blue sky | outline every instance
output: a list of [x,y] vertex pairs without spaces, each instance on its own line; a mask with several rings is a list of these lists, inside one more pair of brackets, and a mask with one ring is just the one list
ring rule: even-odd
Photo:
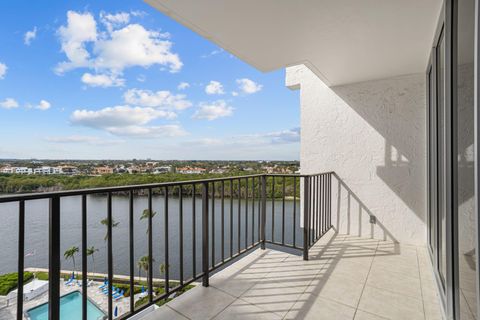
[[0,2],[0,108],[0,158],[97,159],[160,159],[291,160],[299,158],[299,93],[291,91],[284,86],[284,70],[262,73],[152,8],[142,1],[22,1]]

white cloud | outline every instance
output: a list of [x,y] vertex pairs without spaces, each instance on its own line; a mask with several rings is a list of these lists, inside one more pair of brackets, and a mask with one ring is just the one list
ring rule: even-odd
[[62,51],[66,54],[68,61],[59,64],[56,69],[59,74],[75,68],[91,66],[90,55],[85,46],[86,42],[95,42],[97,39],[97,26],[94,17],[89,13],[85,13],[83,14],[72,11],[67,11],[67,26],[61,26],[57,31],[61,41]]
[[188,100],[187,100],[185,95],[181,94],[174,95],[169,91],[159,91],[155,92],[148,90],[135,89],[131,89],[124,93],[124,99],[127,104],[138,106],[147,107],[169,109],[178,110],[182,110],[191,107],[192,103]]
[[184,136],[188,134],[181,126],[174,124],[171,125],[149,126],[138,126],[134,125],[118,128],[111,128],[109,131],[113,134],[121,136],[125,136],[141,138],[148,138],[171,137],[175,137]]
[[18,108],[19,106],[18,102],[15,99],[11,98],[6,98],[5,100],[1,101],[0,102],[0,107],[2,108],[9,109]]
[[193,141],[187,141],[186,144],[201,146],[251,146],[255,147],[262,146],[268,146],[284,144],[297,144],[300,140],[300,128],[292,128],[292,129],[261,133],[234,136],[223,139],[213,138],[204,138]]
[[130,19],[130,14],[125,12],[121,12],[116,14],[111,14],[103,12],[101,12],[100,15],[100,20],[105,26],[106,27],[108,32],[112,32],[114,28],[117,28],[125,25],[129,23]]
[[30,31],[27,31],[24,36],[24,44],[28,46],[30,45],[32,41],[36,38],[37,28],[38,27],[34,27],[34,29]]
[[212,80],[205,88],[205,92],[210,95],[219,94],[224,94],[224,90],[223,86],[220,82]]
[[177,87],[178,90],[184,90],[190,87],[190,84],[187,82],[181,82]]
[[239,90],[246,94],[251,94],[255,93],[259,91],[263,88],[263,85],[256,83],[255,82],[251,80],[246,78],[241,78],[243,79],[237,79],[236,81],[239,86]]
[[48,101],[44,100],[41,100],[38,105],[35,106],[35,108],[43,111],[48,110],[51,106],[51,105]]
[[5,76],[8,68],[7,67],[5,64],[1,63],[0,64],[0,79],[4,79]]
[[145,82],[146,80],[146,76],[142,74],[138,75],[136,79],[137,79],[137,81],[141,82]]
[[67,25],[59,28],[58,32],[62,46],[62,51],[67,55],[67,61],[59,63],[56,68],[56,72],[60,74],[76,68],[88,68],[100,72],[107,71],[111,74],[121,75],[124,69],[136,66],[147,68],[153,65],[159,65],[167,68],[172,72],[178,72],[183,65],[178,55],[171,51],[173,43],[165,38],[169,36],[169,34],[145,29],[141,24],[127,24],[129,20],[129,13],[110,14],[102,13],[100,20],[106,27],[106,31],[97,29],[97,23],[92,14],[69,11],[67,15]]
[[223,100],[219,100],[212,103],[205,103],[200,105],[199,110],[197,110],[193,116],[193,118],[200,119],[205,119],[211,121],[223,117],[231,116],[233,114],[234,108],[230,106]]
[[124,86],[125,84],[125,79],[117,77],[116,75],[112,74],[96,74],[84,73],[81,79],[81,81],[89,86],[96,87],[115,87]]
[[143,125],[159,118],[171,119],[175,118],[176,114],[172,112],[150,108],[145,108],[125,106],[116,106],[114,107],[109,107],[99,110],[94,111],[90,110],[75,110],[72,115],[71,118],[72,123],[94,128],[106,129],[116,127],[122,127],[134,125]]
[[220,49],[212,50],[210,53],[202,55],[201,57],[203,58],[207,58],[223,53],[224,51],[221,47]]
[[108,140],[100,139],[99,137],[91,136],[72,135],[72,136],[50,137],[45,138],[46,141],[54,143],[66,143],[70,144],[72,143],[77,144],[83,143],[93,145],[107,145],[118,144],[124,142],[121,140]]
[[231,95],[236,97],[237,96],[239,95],[238,92],[234,91],[233,92],[232,90]]

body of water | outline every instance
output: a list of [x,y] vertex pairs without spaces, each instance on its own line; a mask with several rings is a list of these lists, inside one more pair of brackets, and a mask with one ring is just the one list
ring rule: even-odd
[[[258,240],[260,202],[240,200],[240,210],[238,200],[225,198],[223,220],[224,228],[224,256],[229,257],[231,244],[234,255],[238,250],[238,229],[240,225],[240,249],[245,248],[245,227],[248,216],[248,245]],[[48,200],[43,200],[26,201],[25,232],[25,267],[37,267],[48,268]],[[106,259],[107,255],[105,236],[107,228],[99,222],[107,216],[107,198],[102,196],[89,196],[87,201],[88,213],[88,247],[94,246],[99,251],[88,258],[88,270],[105,273],[107,269]],[[112,196],[113,220],[119,223],[113,230],[113,254],[114,274],[129,275],[129,241],[128,198],[123,196]],[[0,273],[17,272],[18,224],[18,203],[0,204],[0,234],[2,241],[2,247],[0,261]],[[81,197],[68,197],[61,200],[61,252],[72,246],[81,247]],[[266,235],[269,240],[272,236],[272,204],[275,217],[274,231],[275,241],[281,241],[282,229],[282,208],[285,204],[285,243],[293,244],[293,201],[269,201],[267,203]],[[169,266],[171,279],[179,279],[180,249],[179,198],[169,197],[168,223],[169,245]],[[153,242],[154,276],[161,277],[160,266],[164,261],[165,243],[164,196],[153,196],[153,210],[157,213],[153,219]],[[148,208],[148,198],[136,195],[134,205],[134,256],[136,277],[140,273],[136,263],[148,253],[147,219],[140,220],[143,210]],[[183,230],[184,272],[185,278],[191,277],[193,269],[193,197],[183,197]],[[215,225],[215,263],[221,261],[222,249],[222,204],[220,199],[215,199],[214,213]],[[198,274],[201,270],[201,221],[201,198],[197,197],[195,202],[196,220],[196,268]],[[296,242],[300,247],[302,242],[302,231],[300,227],[300,203],[296,202]],[[73,260],[66,260],[62,258],[62,269],[73,270]],[[81,251],[75,257],[75,270],[81,270]],[[232,242],[230,240],[230,223],[233,227]],[[212,202],[210,198],[210,222],[212,219]],[[248,204],[248,215],[244,212]],[[212,224],[210,223],[210,236],[212,233]],[[212,240],[209,247],[212,253]],[[145,276],[144,272],[140,271],[141,276]]]

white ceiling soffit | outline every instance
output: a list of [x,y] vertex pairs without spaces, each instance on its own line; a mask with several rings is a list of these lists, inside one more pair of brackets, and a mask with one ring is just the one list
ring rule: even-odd
[[310,68],[328,85],[337,85],[421,72],[425,71],[441,6],[442,0],[237,0],[145,0],[160,11],[217,44],[258,69],[265,72],[293,65],[304,63]]

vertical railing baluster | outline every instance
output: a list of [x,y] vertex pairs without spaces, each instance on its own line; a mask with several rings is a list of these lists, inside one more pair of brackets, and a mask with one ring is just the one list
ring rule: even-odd
[[323,176],[317,175],[316,178],[316,183],[317,187],[315,197],[317,198],[316,213],[317,216],[316,221],[316,226],[315,241],[318,240],[322,233],[321,224],[323,220],[322,217],[322,209],[324,202],[322,201],[321,194],[323,193],[323,189],[321,185],[321,178]]
[[24,259],[25,255],[24,251],[25,243],[25,201],[21,200],[19,203],[19,223],[18,254],[18,271],[17,275],[18,279],[17,294],[17,320],[23,320],[23,296],[24,274]]
[[331,186],[332,182],[331,181],[332,173],[329,173],[328,176],[328,199],[329,203],[328,208],[328,229],[330,229],[331,225],[332,204],[331,193]]
[[60,197],[56,196],[52,196],[50,199],[49,210],[49,312],[49,320],[58,320],[60,317],[60,263],[60,234],[61,230],[60,217]]
[[153,213],[152,194],[152,190],[150,187],[148,190],[148,209],[149,213],[148,218],[148,276],[149,280],[148,285],[148,295],[149,303],[152,303],[153,299]]
[[233,255],[233,181],[234,180],[230,179],[230,257],[234,256]]
[[225,213],[224,208],[225,208],[224,204],[225,188],[225,184],[223,179],[221,182],[221,226],[222,224],[221,231],[221,246],[222,250],[221,254],[222,262],[226,261],[225,260],[225,233],[224,229],[225,225],[225,219],[224,217]]
[[165,272],[164,273],[165,277],[164,282],[164,287],[167,298],[170,292],[169,281],[169,207],[168,203],[169,195],[169,189],[166,185],[164,191],[165,192],[164,203],[164,241],[165,245],[164,260],[164,268]]
[[202,283],[204,287],[209,287],[209,238],[208,240],[209,234],[209,225],[208,218],[209,214],[208,205],[208,184],[209,183],[205,182],[201,185],[203,186],[202,191],[202,268],[203,274]]
[[251,238],[252,246],[253,246],[255,242],[254,238],[255,236],[255,222],[254,224],[255,218],[255,214],[254,216],[255,208],[255,179],[253,176],[252,181],[252,188],[251,195],[252,210],[251,215],[252,227]]
[[257,192],[258,212],[257,216],[258,238],[258,242],[262,241],[261,240],[261,218],[262,204],[262,200],[261,181],[261,177],[258,177]]
[[248,183],[248,178],[246,178],[245,181],[246,190],[245,195],[245,249],[249,248],[248,247],[248,227],[249,229],[248,223],[249,219],[248,218],[248,196],[249,192]]
[[238,222],[237,233],[238,239],[237,243],[238,247],[238,253],[240,253],[241,249],[241,181],[242,180],[238,179],[238,213],[237,218]]
[[213,268],[215,265],[215,255],[216,257],[215,250],[215,184],[213,181],[212,185],[211,198],[211,203],[212,209],[211,207],[212,216],[211,220],[212,222],[211,241],[212,245],[211,258],[211,263]]
[[312,182],[310,185],[310,191],[312,196],[310,198],[311,203],[310,206],[311,209],[310,214],[311,223],[310,224],[310,244],[314,243],[313,242],[313,238],[315,237],[315,186],[316,178],[315,176],[311,176],[310,181]]
[[296,184],[296,178],[294,175],[293,180],[293,195],[294,193],[293,202],[293,246],[296,247],[296,189],[297,191]]
[[264,174],[261,178],[261,200],[262,204],[261,213],[261,220],[260,233],[261,248],[265,250],[266,238],[266,177]]
[[183,286],[184,280],[184,267],[183,262],[184,258],[183,253],[183,204],[183,189],[181,185],[179,187],[179,239],[180,253],[179,262],[180,266],[179,270],[180,274],[180,285]]
[[326,207],[327,203],[326,198],[326,184],[327,186],[326,180],[326,176],[324,175],[322,175],[321,187],[322,209],[322,235],[324,234],[327,228],[326,217]]
[[108,192],[107,197],[107,221],[108,219],[107,226],[107,258],[108,280],[108,287],[107,291],[108,295],[108,316],[109,320],[113,319],[113,305],[112,301],[113,279],[113,257],[112,226],[113,221],[112,204],[112,196],[111,192]]
[[192,183],[192,270],[193,278],[197,277],[196,276],[196,185]]
[[134,271],[135,273],[134,266],[134,190],[130,190],[129,193],[129,276],[130,298],[129,296],[130,304],[130,313],[134,313],[135,308],[134,291]]
[[82,319],[87,320],[87,296],[88,292],[87,287],[87,267],[88,269],[87,262],[87,198],[85,194],[81,198],[82,225],[82,242],[81,246],[82,254]]
[[272,219],[271,224],[272,242],[273,244],[275,241],[275,199],[275,176],[272,176],[272,185],[271,192],[272,210],[271,215]]
[[282,245],[286,244],[285,243],[285,201],[286,183],[286,179],[284,175],[282,178],[282,239]]
[[309,178],[310,177],[306,176],[302,179],[304,179],[304,192],[303,201],[304,199],[303,208],[304,209],[303,216],[304,227],[303,234],[303,260],[308,260],[309,238],[309,218],[310,214],[309,213]]

